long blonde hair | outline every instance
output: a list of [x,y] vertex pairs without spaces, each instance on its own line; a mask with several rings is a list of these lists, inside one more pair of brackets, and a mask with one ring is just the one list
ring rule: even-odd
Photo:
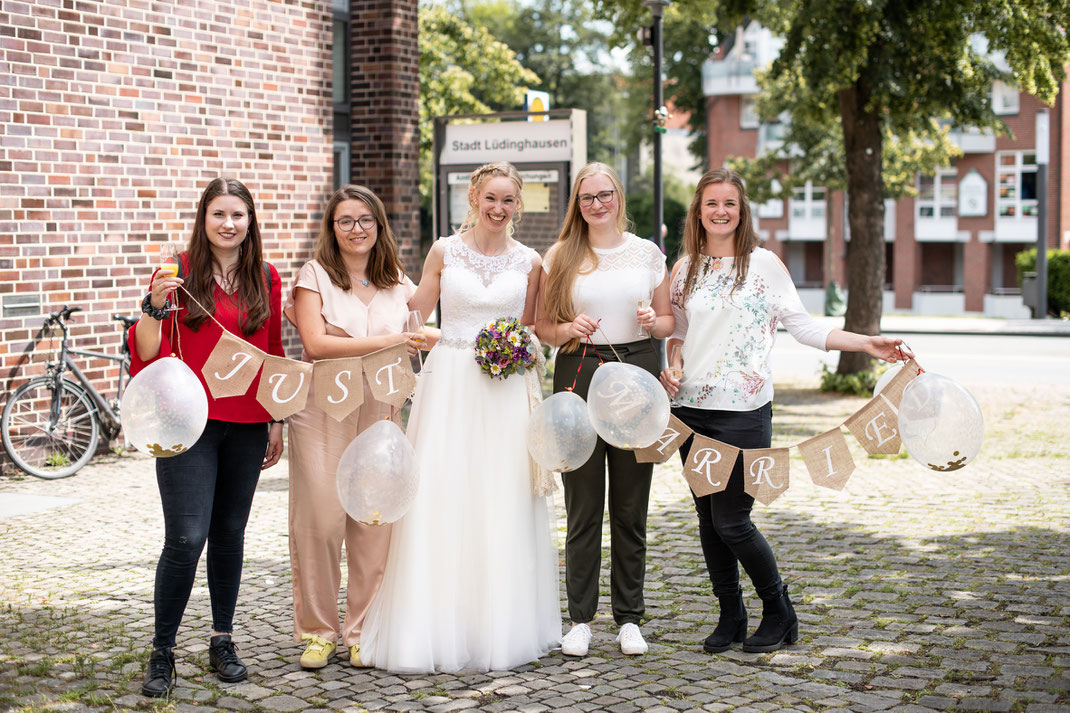
[[734,245],[736,274],[732,292],[744,282],[748,272],[751,253],[758,244],[758,237],[754,230],[750,206],[746,193],[745,184],[741,176],[730,169],[722,167],[708,171],[700,178],[685,221],[681,257],[685,255],[690,259],[683,291],[680,299],[685,302],[695,285],[699,271],[700,255],[706,243],[706,232],[701,222],[701,205],[703,192],[710,184],[729,183],[736,188],[739,195],[740,214],[739,223],[734,234]]
[[478,194],[485,182],[495,177],[504,177],[513,181],[517,188],[517,208],[507,228],[507,235],[511,237],[517,225],[522,218],[523,204],[522,192],[523,188],[523,181],[518,171],[514,165],[505,161],[499,161],[486,164],[474,170],[471,175],[468,193],[469,209],[462,223],[456,232],[460,234],[475,226],[478,221]]
[[[581,213],[578,198],[579,188],[584,179],[599,174],[604,175],[613,183],[616,193],[617,208],[616,225],[618,232],[622,234],[631,226],[627,216],[625,194],[620,178],[610,166],[599,162],[592,162],[584,166],[578,173],[571,190],[567,212],[560,234],[555,242],[546,252],[549,269],[546,287],[542,297],[542,310],[548,320],[555,324],[573,321],[577,315],[572,299],[572,291],[577,275],[590,273],[598,267],[598,258],[589,242],[589,227]],[[579,344],[579,339],[572,339],[560,347],[565,352],[575,351]]]
[[333,285],[347,292],[352,286],[348,270],[342,258],[334,228],[335,215],[340,204],[347,200],[356,200],[364,203],[371,211],[376,221],[376,240],[370,252],[366,270],[367,278],[380,289],[386,289],[400,283],[403,270],[398,254],[397,243],[389,225],[384,205],[375,193],[365,186],[350,184],[337,190],[330,198],[324,212],[316,245],[314,257],[328,274]]

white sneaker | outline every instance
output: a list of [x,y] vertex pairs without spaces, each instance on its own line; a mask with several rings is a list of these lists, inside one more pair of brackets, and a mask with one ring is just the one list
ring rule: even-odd
[[648,645],[645,641],[639,628],[635,623],[627,623],[622,626],[619,634],[617,640],[620,644],[622,653],[626,655],[638,655],[645,654],[648,650]]
[[589,625],[584,623],[574,625],[568,634],[566,634],[562,641],[561,650],[564,655],[580,657],[587,655],[590,642],[592,638],[592,633]]

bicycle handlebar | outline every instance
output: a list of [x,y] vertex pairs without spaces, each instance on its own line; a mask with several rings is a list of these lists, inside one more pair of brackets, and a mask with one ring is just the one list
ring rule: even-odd
[[83,310],[83,307],[75,306],[64,305],[58,312],[52,312],[45,322],[49,324],[64,322],[74,313]]

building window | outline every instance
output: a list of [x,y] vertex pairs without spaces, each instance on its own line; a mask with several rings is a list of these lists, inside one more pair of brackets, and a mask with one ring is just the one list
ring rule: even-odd
[[[771,219],[782,219],[784,216],[784,200],[780,198],[773,198],[756,206],[756,211],[758,218]],[[781,183],[777,179],[773,179],[771,183],[770,188],[773,193],[778,193],[782,187]]]
[[957,170],[953,168],[940,169],[932,176],[918,175],[918,196],[916,202],[917,218],[921,220],[943,218],[952,218],[956,217],[957,193]]
[[1019,101],[1020,93],[1016,88],[998,80],[993,82],[992,93],[992,107],[995,114],[1000,115],[1015,115],[1019,113]]
[[760,123],[756,108],[756,98],[753,96],[742,96],[740,106],[740,129],[757,129]]
[[1034,152],[1001,151],[996,153],[997,187],[997,215],[1002,219],[1028,218],[1035,217],[1037,212],[1037,169]]
[[795,188],[789,203],[789,239],[796,240],[824,240],[826,232],[826,192],[824,187],[807,182],[805,186]]
[[333,145],[333,158],[334,162],[333,177],[334,185],[335,189],[339,188],[350,183],[350,144],[346,141],[335,141]]

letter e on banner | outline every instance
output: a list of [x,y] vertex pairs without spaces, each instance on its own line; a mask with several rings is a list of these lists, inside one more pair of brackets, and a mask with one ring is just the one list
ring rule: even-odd
[[680,447],[693,432],[681,421],[674,416],[670,414],[669,422],[663,434],[651,445],[634,451],[637,463],[662,463],[668,460]]
[[738,448],[701,435],[695,434],[683,471],[684,476],[695,495],[701,497],[724,490],[727,486],[739,453]]
[[220,398],[238,396],[245,393],[256,376],[267,355],[259,349],[224,330],[222,335],[209,356],[202,369],[202,374],[213,398]]
[[900,451],[901,439],[899,435],[897,417],[891,405],[880,395],[870,400],[865,406],[845,421],[845,425],[868,453],[894,455]]
[[798,445],[810,477],[815,485],[837,490],[843,489],[855,468],[855,464],[842,430],[837,428],[803,442]]
[[897,410],[902,399],[904,389],[911,381],[919,375],[921,370],[913,358],[903,365],[898,374],[889,381],[882,390],[880,394],[883,397]]
[[744,490],[761,503],[769,505],[789,488],[789,450],[785,448],[770,449],[747,449],[743,450],[744,466]]
[[371,353],[362,357],[362,367],[374,400],[401,407],[409,397],[416,383],[416,379],[404,343]]
[[257,393],[257,401],[266,409],[273,419],[279,420],[304,409],[312,380],[313,364],[272,356],[266,356]]
[[341,421],[363,404],[365,398],[362,371],[362,359],[357,357],[319,360],[313,363],[313,402],[331,418]]

